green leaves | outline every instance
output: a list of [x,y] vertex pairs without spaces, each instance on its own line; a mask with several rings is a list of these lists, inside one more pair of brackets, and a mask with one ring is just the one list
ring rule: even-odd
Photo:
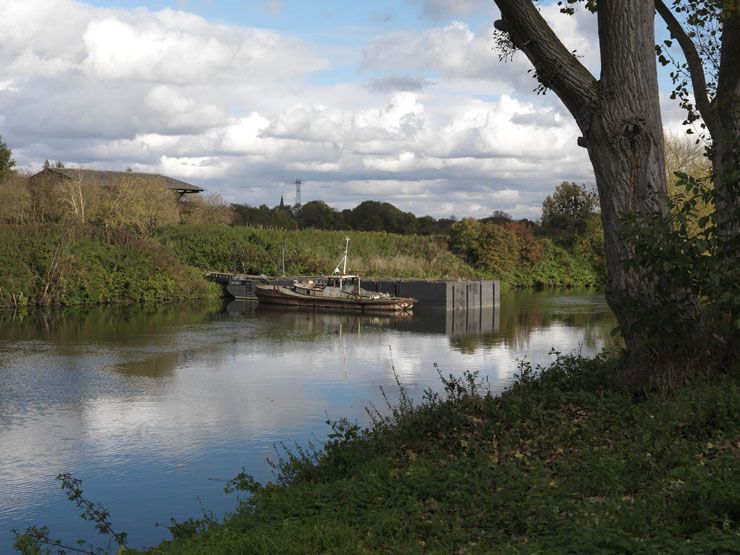
[[[677,171],[678,185],[684,192],[671,199],[671,211],[665,215],[655,213],[624,215],[621,221],[621,236],[632,246],[633,258],[623,261],[626,267],[649,278],[653,284],[652,295],[648,298],[635,299],[630,305],[631,322],[621,330],[626,337],[646,338],[646,343],[658,349],[692,349],[692,341],[701,335],[705,326],[712,330],[712,341],[722,345],[721,349],[733,350],[733,326],[740,311],[740,282],[737,265],[738,237],[721,233],[717,226],[717,217],[713,206],[718,197],[708,178],[699,179]],[[687,311],[693,310],[695,299],[700,303],[698,319],[687,317]],[[699,207],[708,207],[713,211],[698,218]],[[740,214],[735,213],[735,222],[740,218]]]

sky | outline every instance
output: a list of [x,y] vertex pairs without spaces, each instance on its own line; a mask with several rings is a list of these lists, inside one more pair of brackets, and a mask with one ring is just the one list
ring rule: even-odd
[[[0,134],[13,151],[20,170],[39,171],[45,159],[62,161],[69,167],[163,173],[201,186],[231,202],[255,205],[294,201],[295,179],[302,179],[302,202],[319,199],[341,210],[367,200],[385,201],[418,215],[486,217],[502,209],[516,218],[539,219],[542,201],[563,180],[594,184],[586,150],[577,146],[578,128],[553,92],[537,96],[528,60],[519,53],[509,62],[500,62],[492,37],[492,23],[499,16],[492,0],[378,0],[371,2],[275,0],[0,0]],[[574,17],[560,14],[557,6],[543,2],[540,10],[569,49],[576,50],[583,63],[598,76],[598,42],[595,17],[581,9]],[[668,84],[663,81],[664,125],[678,127],[682,114],[667,99]]]

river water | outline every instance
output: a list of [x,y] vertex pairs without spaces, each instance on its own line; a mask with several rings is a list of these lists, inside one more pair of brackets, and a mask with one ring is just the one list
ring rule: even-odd
[[593,354],[614,344],[609,332],[616,325],[601,293],[570,291],[504,294],[500,309],[457,313],[417,310],[411,318],[401,318],[266,310],[251,303],[237,302],[222,306],[184,305],[91,308],[81,311],[26,315],[0,314],[0,553],[11,551],[12,531],[36,524],[50,527],[52,535],[70,541],[79,538],[98,540],[93,525],[78,518],[78,511],[65,497],[54,477],[66,471],[83,480],[85,494],[111,511],[114,529],[127,531],[132,547],[151,545],[169,537],[166,529],[156,526],[211,511],[219,518],[236,507],[237,498],[223,494],[223,482],[245,469],[262,482],[273,478],[267,458],[274,454],[275,442],[321,443],[328,432],[325,419],[345,417],[365,423],[365,407],[370,403],[382,408],[381,386],[395,399],[398,393],[394,373],[413,398],[420,399],[424,388],[441,389],[435,362],[444,374],[479,370],[497,392],[511,382],[519,358],[546,365],[552,359],[551,348]]

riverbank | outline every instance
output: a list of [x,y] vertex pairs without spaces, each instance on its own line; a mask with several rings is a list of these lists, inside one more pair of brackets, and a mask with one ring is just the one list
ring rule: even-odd
[[420,406],[403,396],[389,418],[375,417],[375,425],[364,431],[348,421],[335,422],[323,453],[286,453],[277,464],[278,483],[261,486],[243,474],[231,485],[252,495],[224,523],[191,520],[171,527],[176,539],[151,549],[149,553],[398,552],[737,552],[740,511],[740,397],[738,372],[717,375],[665,397],[655,394],[634,395],[617,384],[617,361],[565,356],[537,377],[525,365],[512,389],[494,398],[472,377],[445,381],[446,398],[431,396]]
[[21,309],[34,306],[59,306],[199,300],[213,300],[221,296],[220,288],[204,279],[201,272],[182,263],[171,250],[150,239],[132,234],[106,234],[95,227],[65,227],[58,225],[33,226],[29,225],[0,225],[0,306]]
[[[235,247],[240,270],[253,274],[280,275],[281,249],[285,248],[285,270],[290,275],[326,274],[336,265],[343,247],[343,236],[350,235],[350,270],[364,276],[431,279],[499,279],[505,288],[532,287],[587,287],[600,285],[599,273],[585,258],[546,241],[535,262],[515,257],[492,267],[474,268],[450,250],[446,238],[441,236],[398,235],[381,232],[353,232],[306,229],[293,231],[220,225],[171,225],[162,227],[150,237],[127,232],[107,232],[95,226],[35,225],[0,225],[0,307],[58,306],[213,299],[219,295],[219,288],[203,279],[206,270],[233,271]],[[491,246],[490,250],[506,250],[506,245]]]
[[310,275],[330,272],[341,256],[345,235],[350,237],[350,271],[369,277],[385,278],[454,279],[499,279],[505,288],[536,287],[588,287],[601,285],[602,281],[599,271],[584,254],[571,253],[547,240],[542,241],[542,252],[535,258],[508,256],[511,249],[519,251],[519,244],[490,244],[489,250],[506,253],[500,264],[488,267],[474,268],[450,248],[448,236],[401,235],[382,232],[338,231],[310,229],[290,230],[218,225],[173,225],[164,227],[155,234],[156,240],[172,249],[184,263],[203,270],[232,271],[234,263],[234,245],[241,265],[240,270],[255,274],[280,275],[281,245],[285,247],[286,272],[290,275]]

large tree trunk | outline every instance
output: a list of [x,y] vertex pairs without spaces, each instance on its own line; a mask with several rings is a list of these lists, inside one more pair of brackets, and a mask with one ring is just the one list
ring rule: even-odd
[[[630,247],[620,236],[620,216],[638,213],[667,213],[667,198],[663,152],[663,140],[654,45],[654,4],[648,0],[599,0],[597,13],[601,56],[601,80],[597,82],[556,37],[530,0],[494,0],[502,12],[502,21],[496,23],[497,28],[508,33],[514,45],[526,54],[535,67],[539,81],[556,92],[574,117],[583,134],[582,146],[586,146],[593,166],[601,204],[608,273],[607,300],[623,329],[629,329],[634,322],[634,304],[653,297],[654,282],[642,272],[626,269],[624,262],[632,258]],[[640,346],[643,338],[627,335],[628,348],[634,349]]]
[[740,5],[732,5],[728,3],[724,16],[719,77],[716,96],[712,102],[712,109],[716,111],[716,118],[712,118],[709,128],[713,141],[713,180],[717,196],[716,205],[719,233],[728,239],[736,237],[740,230],[738,215],[740,208],[740,50]]
[[587,125],[580,125],[594,170],[601,203],[608,273],[607,299],[623,328],[632,324],[633,316],[630,312],[631,301],[652,298],[653,283],[638,271],[625,269],[623,262],[632,258],[630,246],[620,235],[619,218],[625,214],[658,212],[664,215],[668,209],[664,162],[663,137],[654,49],[654,6],[643,0],[601,0],[597,14],[601,58],[600,103]]

